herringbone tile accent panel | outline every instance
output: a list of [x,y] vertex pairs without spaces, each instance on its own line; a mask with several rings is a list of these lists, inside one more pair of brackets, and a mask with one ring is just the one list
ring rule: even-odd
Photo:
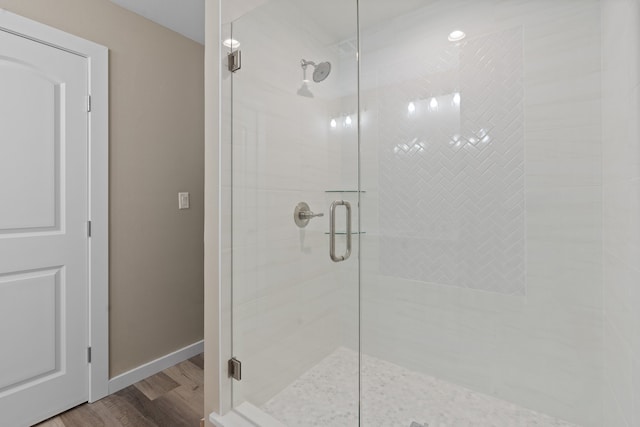
[[[449,49],[439,56],[439,67],[432,67],[420,78],[382,89],[378,94],[380,101],[379,187],[380,191],[381,270],[383,274],[410,279],[508,294],[525,294],[525,261],[524,140],[522,29],[516,28],[469,40],[455,47],[456,56]],[[408,103],[414,100],[415,112],[408,111]]]

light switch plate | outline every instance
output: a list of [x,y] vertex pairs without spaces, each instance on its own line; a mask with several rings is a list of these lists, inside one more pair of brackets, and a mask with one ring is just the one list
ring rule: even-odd
[[189,192],[180,192],[178,193],[179,205],[179,209],[188,209],[190,206],[190,199]]

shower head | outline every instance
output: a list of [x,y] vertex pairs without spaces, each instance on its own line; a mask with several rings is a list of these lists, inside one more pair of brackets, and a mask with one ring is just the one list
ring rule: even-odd
[[315,83],[321,82],[327,78],[331,71],[331,64],[328,62],[321,62],[315,66],[315,69],[313,75],[313,79]]
[[319,83],[326,79],[330,73],[331,69],[331,64],[328,62],[322,62],[318,64],[312,61],[308,61],[302,58],[301,62],[301,66],[303,70],[303,82],[302,86],[298,89],[297,94],[304,97],[313,98],[314,96],[310,90],[308,86],[307,72],[307,67],[310,65],[314,67],[313,78],[314,82]]
[[301,62],[301,66],[303,69],[303,75],[306,82],[306,68],[310,65],[314,67],[313,78],[314,82],[319,83],[326,79],[329,75],[331,71],[331,64],[327,61],[316,64],[315,62],[302,59]]

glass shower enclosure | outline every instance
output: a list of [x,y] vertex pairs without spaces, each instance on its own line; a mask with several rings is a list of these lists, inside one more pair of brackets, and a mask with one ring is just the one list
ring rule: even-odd
[[223,264],[229,301],[231,405],[258,426],[613,426],[633,424],[633,405],[629,404],[635,354],[627,345],[634,335],[626,300],[640,277],[631,255],[640,242],[636,218],[628,216],[640,198],[635,152],[640,152],[638,71],[640,4],[637,0],[273,0],[265,2],[223,28],[230,67],[223,79]]
[[[242,379],[233,383],[233,404],[262,408],[267,404],[275,410],[293,414],[310,410],[284,398],[277,401],[271,399],[338,350],[342,350],[339,369],[315,385],[345,394],[325,393],[318,395],[311,390],[293,391],[298,395],[305,392],[321,406],[330,406],[340,395],[342,425],[356,425],[358,417],[359,282],[358,277],[359,234],[358,129],[356,3],[332,0],[322,4],[322,9],[339,11],[339,22],[317,21],[312,2],[275,1],[267,3],[231,24],[229,36],[241,52],[241,69],[228,75],[228,100],[231,111],[229,134],[230,183],[232,267],[232,354],[241,365]],[[348,41],[339,47],[334,44],[337,39]],[[287,423],[288,417],[274,416]]]

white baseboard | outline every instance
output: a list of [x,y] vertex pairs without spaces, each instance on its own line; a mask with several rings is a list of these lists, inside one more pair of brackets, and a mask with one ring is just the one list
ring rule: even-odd
[[129,371],[121,374],[109,380],[108,389],[110,395],[148,377],[197,355],[204,351],[204,341],[202,340],[140,366]]

